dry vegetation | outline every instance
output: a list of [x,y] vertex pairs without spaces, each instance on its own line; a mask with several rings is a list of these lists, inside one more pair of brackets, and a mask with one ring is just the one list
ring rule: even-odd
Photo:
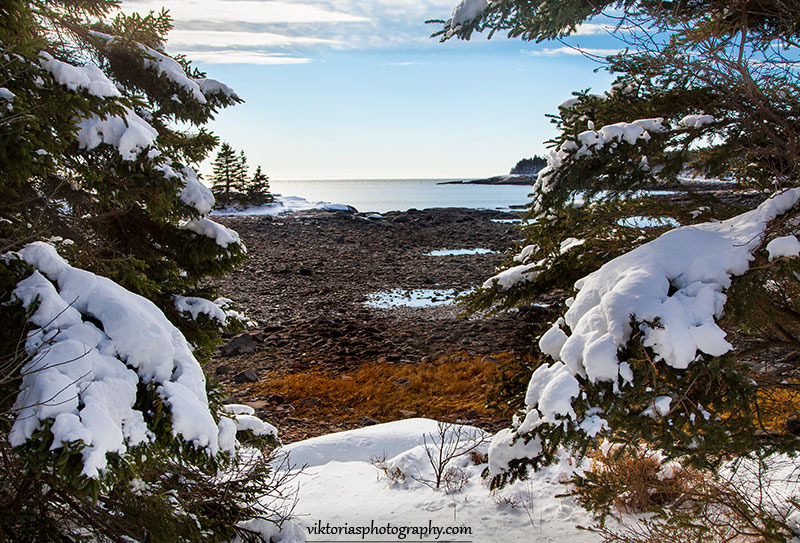
[[350,371],[333,373],[318,370],[290,373],[271,373],[262,382],[249,387],[249,393],[254,396],[268,397],[276,393],[295,407],[295,416],[308,416],[314,418],[334,417],[342,420],[355,422],[366,416],[374,418],[382,422],[415,416],[449,420],[461,418],[470,420],[493,417],[486,407],[486,394],[497,371],[497,365],[513,355],[505,353],[493,357],[475,356],[462,352],[424,364],[392,363],[367,363]]
[[769,430],[781,433],[787,431],[787,422],[792,417],[800,416],[800,383],[776,383],[771,385],[764,386],[759,389],[757,400],[757,415],[762,426]]

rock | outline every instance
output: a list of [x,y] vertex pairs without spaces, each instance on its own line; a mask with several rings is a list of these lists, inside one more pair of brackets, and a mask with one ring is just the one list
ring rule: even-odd
[[270,403],[279,404],[283,404],[285,400],[283,396],[279,394],[271,394],[267,399]]
[[303,267],[299,269],[298,274],[301,276],[309,276],[313,275],[313,271],[311,269],[304,267]]
[[215,373],[218,375],[223,375],[229,373],[230,369],[226,364],[221,364],[215,369]]
[[222,347],[222,352],[224,356],[231,356],[237,354],[247,354],[255,352],[260,349],[260,345],[263,341],[264,337],[262,333],[247,332],[243,332],[233,337],[227,344]]
[[267,406],[267,402],[262,400],[256,400],[258,401],[244,402],[244,405],[251,407],[255,410],[260,410]]
[[402,409],[399,410],[400,415],[404,417],[405,418],[411,418],[416,416],[418,412]]
[[785,423],[785,427],[786,431],[794,435],[800,435],[800,415],[793,415],[788,417]]
[[252,369],[248,369],[239,373],[234,376],[234,381],[237,383],[254,382],[258,382],[258,375],[256,371]]
[[776,431],[769,429],[763,429],[755,431],[755,437],[763,441],[770,441],[779,437],[780,437],[780,433]]
[[365,416],[361,418],[360,422],[362,426],[367,426],[379,424],[379,421],[373,418],[366,416]]

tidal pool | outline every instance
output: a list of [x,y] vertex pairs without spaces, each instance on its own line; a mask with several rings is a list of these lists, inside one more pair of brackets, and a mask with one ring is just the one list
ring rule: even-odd
[[472,249],[443,249],[431,251],[423,255],[426,256],[432,256],[436,257],[441,256],[459,256],[466,255],[487,254],[491,254],[497,252],[492,250],[483,248],[474,248]]
[[467,293],[468,291],[457,292],[455,289],[401,289],[399,288],[366,295],[367,300],[363,303],[370,307],[384,309],[400,307],[410,307],[421,308],[441,305],[452,304],[457,296]]

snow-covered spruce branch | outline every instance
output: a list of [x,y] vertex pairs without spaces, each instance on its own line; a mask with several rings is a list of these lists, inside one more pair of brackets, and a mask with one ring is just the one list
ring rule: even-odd
[[[770,222],[793,209],[800,198],[800,189],[789,189],[773,196],[755,209],[725,221],[700,224],[677,228],[611,261],[576,283],[577,294],[563,317],[542,336],[538,346],[555,361],[541,366],[533,374],[527,389],[524,410],[511,427],[498,433],[489,448],[489,475],[500,481],[508,477],[508,470],[537,464],[537,458],[548,453],[548,436],[577,432],[592,438],[612,432],[600,405],[591,405],[587,397],[590,387],[608,386],[612,396],[644,383],[635,383],[633,367],[620,357],[634,337],[653,353],[652,365],[679,372],[695,364],[704,364],[705,357],[720,357],[733,349],[716,321],[722,316],[727,298],[724,291],[731,286],[732,278],[746,273],[757,249],[761,248]],[[660,395],[653,390],[650,407],[628,414],[632,418],[659,418],[667,416],[684,398]],[[800,251],[800,244],[771,242],[774,255],[796,257]],[[693,407],[702,416],[711,417],[700,404]],[[601,392],[590,396],[611,401]]]
[[[8,258],[19,258],[36,270],[17,285],[14,294],[26,307],[36,307],[28,321],[37,328],[27,337],[26,348],[31,358],[22,369],[22,386],[14,408],[19,413],[8,439],[13,446],[21,445],[32,437],[45,420],[51,420],[54,446],[79,441],[85,443],[83,474],[96,479],[106,467],[108,453],[125,454],[128,448],[152,441],[154,437],[145,420],[145,414],[134,407],[139,384],[152,384],[170,409],[173,435],[211,454],[234,451],[234,434],[226,430],[226,418],[216,424],[209,409],[203,372],[182,335],[152,302],[129,292],[109,280],[71,266],[57,254],[52,246],[37,241]],[[99,321],[101,329],[94,325],[91,320]]]

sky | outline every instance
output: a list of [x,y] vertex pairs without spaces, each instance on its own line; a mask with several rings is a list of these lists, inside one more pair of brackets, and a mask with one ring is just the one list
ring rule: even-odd
[[[477,34],[469,41],[452,40],[442,43],[429,36],[440,27],[424,20],[447,19],[459,0],[128,0],[121,4],[125,12],[169,9],[175,26],[167,41],[167,52],[186,54],[199,69],[233,87],[246,103],[221,111],[208,127],[224,141],[246,153],[250,166],[260,165],[272,179],[473,178],[507,173],[519,159],[545,152],[544,142],[556,134],[545,114],[557,112],[557,107],[575,89],[607,90],[612,78],[608,73],[595,71],[598,65],[561,42],[535,44],[497,35],[490,40]],[[606,55],[620,48],[601,23],[586,24],[566,43]],[[210,171],[207,161],[200,171]]]

